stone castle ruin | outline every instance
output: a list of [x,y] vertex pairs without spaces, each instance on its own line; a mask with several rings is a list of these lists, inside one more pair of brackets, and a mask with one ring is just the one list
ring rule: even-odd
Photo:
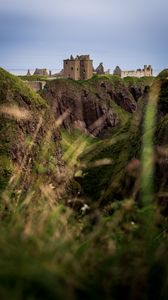
[[[63,63],[63,69],[59,72],[54,74],[46,68],[41,69],[37,68],[35,70],[33,75],[44,77],[48,77],[49,79],[70,78],[68,79],[79,80],[87,80],[93,77],[93,75],[102,75],[111,74],[110,69],[106,71],[105,72],[104,67],[102,61],[95,70],[93,67],[93,60],[91,60],[89,55],[78,55],[74,58],[71,54],[70,58],[64,60]],[[144,69],[137,69],[135,72],[134,70],[130,71],[125,71],[121,70],[119,66],[116,67],[112,75],[116,75],[122,77],[120,78],[131,77],[136,77],[138,78],[147,76],[148,77],[153,76],[153,70],[151,65],[144,65]],[[31,76],[31,73],[29,69],[26,76]],[[37,82],[39,84],[38,79]],[[37,86],[36,89],[37,91]]]
[[91,60],[89,55],[80,55],[82,56],[77,55],[75,59],[71,54],[70,59],[65,59],[64,62],[64,77],[76,80],[86,80],[92,78],[93,74],[93,60]]
[[103,63],[101,62],[97,68],[95,70],[95,74],[101,75],[105,74]]
[[122,77],[120,78],[129,77],[136,77],[138,78],[147,76],[146,77],[154,76],[153,75],[153,70],[151,65],[148,66],[146,65],[145,64],[143,69],[138,69],[135,71],[122,71],[119,66],[116,67],[113,73],[113,75],[116,75]]
[[42,69],[39,69],[37,67],[34,73],[34,75],[43,76],[49,76],[49,73],[47,69],[46,68]]

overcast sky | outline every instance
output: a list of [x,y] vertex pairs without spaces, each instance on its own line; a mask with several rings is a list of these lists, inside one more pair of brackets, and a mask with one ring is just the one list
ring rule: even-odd
[[0,0],[0,66],[8,69],[17,68],[25,68],[46,67],[52,69],[58,69],[62,68],[62,60],[73,54],[90,54],[94,61],[94,65],[97,66],[99,62],[104,62],[105,67],[112,69],[118,64],[123,69],[132,69],[141,67],[145,64],[152,64],[156,71],[163,68],[168,67],[168,0]]

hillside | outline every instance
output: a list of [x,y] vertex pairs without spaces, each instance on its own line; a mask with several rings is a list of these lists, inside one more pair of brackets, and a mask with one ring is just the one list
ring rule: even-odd
[[[75,180],[81,184],[85,196],[102,206],[132,197],[141,206],[140,187],[140,174],[144,143],[148,143],[150,147],[153,147],[154,162],[154,187],[155,199],[158,203],[162,203],[165,211],[167,208],[167,157],[167,126],[168,122],[167,109],[167,93],[168,83],[167,78],[161,74],[156,79],[151,90],[148,86],[139,85],[140,89],[144,88],[144,94],[141,93],[137,101],[137,109],[133,114],[129,121],[116,129],[109,137],[98,141],[92,145],[84,152],[80,156],[81,167],[79,163],[80,172],[76,172]],[[132,78],[124,79],[132,92],[136,82],[136,92],[138,89],[137,80]],[[147,113],[149,132],[145,132],[144,117]],[[153,108],[157,116],[153,116],[153,125],[150,125],[152,117],[152,112]],[[153,132],[153,137],[150,141],[150,133]],[[145,140],[147,136],[147,142]]]
[[47,181],[52,181],[52,177],[56,178],[57,174],[57,167],[62,164],[61,161],[59,141],[60,139],[60,134],[57,128],[53,128],[54,120],[46,101],[33,91],[20,79],[8,73],[2,69],[0,69],[0,149],[0,189],[10,188],[7,185],[10,178],[13,177],[10,181],[11,187],[15,187],[18,193],[18,191],[22,185],[23,189],[30,189],[29,184],[33,185],[33,182],[38,178],[44,182]]
[[95,76],[91,79],[86,81],[77,81],[62,79],[50,81],[46,85],[42,95],[50,105],[56,117],[58,117],[67,110],[71,111],[70,115],[63,123],[64,127],[67,129],[73,126],[80,128],[83,132],[92,134],[94,136],[99,136],[101,137],[110,135],[113,130],[116,126],[121,126],[128,122],[132,118],[132,114],[136,111],[138,99],[143,96],[150,83],[149,80],[142,79],[132,80],[123,80],[116,76],[107,75],[105,76]]
[[140,79],[130,78],[121,79],[113,76],[97,76],[88,81],[56,80],[47,83],[41,95],[34,92],[20,79],[0,69],[0,220],[0,299],[9,300],[43,300],[68,299],[72,300],[91,299],[137,300],[156,299],[166,300],[168,296],[167,239],[168,194],[167,133],[168,118],[167,109],[167,72],[162,72],[158,78],[144,78]]

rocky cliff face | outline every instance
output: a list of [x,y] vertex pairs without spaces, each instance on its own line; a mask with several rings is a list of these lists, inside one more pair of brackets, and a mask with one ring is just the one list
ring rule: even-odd
[[[71,80],[64,79],[48,81],[42,93],[42,97],[33,91],[21,80],[0,69],[0,189],[4,190],[12,176],[18,173],[19,177],[14,179],[18,185],[18,189],[23,187],[23,191],[36,183],[52,185],[58,192],[61,179],[64,187],[64,170],[65,166],[62,157],[62,150],[60,144],[61,135],[58,128],[61,124],[65,129],[78,128],[88,135],[96,137],[100,137],[115,136],[110,132],[118,132],[117,127],[128,132],[129,125],[133,115],[137,108],[137,102],[145,93],[145,84],[141,86],[139,82],[128,82],[123,80],[116,76],[95,76],[91,80],[78,82]],[[126,140],[122,144],[117,145],[116,150],[116,158],[114,163],[118,169],[119,164],[117,163],[118,155],[124,148],[127,142],[128,149],[130,149],[130,142]],[[94,185],[97,190],[98,182],[91,184],[92,191]],[[93,178],[97,180],[95,175],[89,181],[92,183]],[[110,172],[116,170],[110,166]],[[114,153],[113,147],[109,154]],[[135,94],[131,88],[134,88]],[[101,144],[104,145],[104,139]],[[105,180],[105,174],[104,176],[103,183]]]
[[67,128],[74,126],[78,127],[84,131],[96,136],[101,136],[111,130],[117,125],[122,124],[123,120],[123,114],[129,118],[136,110],[137,106],[136,101],[145,93],[145,86],[141,87],[132,85],[132,89],[129,85],[119,78],[114,76],[104,76],[96,77],[96,76],[89,81],[81,82],[75,82],[71,80],[56,80],[47,83],[43,92],[43,96],[51,106],[56,117],[61,116],[66,111],[70,111],[69,117],[63,122],[64,127]]

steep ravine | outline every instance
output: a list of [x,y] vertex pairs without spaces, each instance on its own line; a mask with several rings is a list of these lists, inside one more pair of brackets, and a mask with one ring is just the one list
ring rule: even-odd
[[65,111],[69,110],[70,112],[69,117],[63,122],[63,126],[67,129],[73,126],[77,127],[95,136],[102,136],[107,135],[108,131],[110,133],[112,129],[118,125],[122,125],[131,118],[132,114],[137,110],[137,100],[144,95],[146,88],[145,81],[141,84],[140,80],[133,81],[131,84],[115,76],[100,76],[98,77],[94,77],[90,80],[81,82],[82,81],[77,82],[70,80],[60,80],[48,81],[42,94],[51,107],[56,117],[61,116]]

